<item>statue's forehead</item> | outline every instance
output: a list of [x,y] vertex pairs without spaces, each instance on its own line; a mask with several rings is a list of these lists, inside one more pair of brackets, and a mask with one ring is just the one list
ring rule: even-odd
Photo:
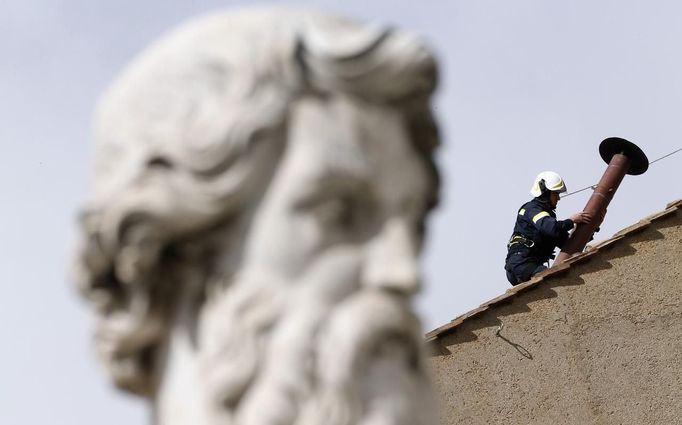
[[[375,196],[387,203],[402,203],[408,199],[426,198],[428,193],[428,173],[423,160],[416,152],[407,133],[403,122],[390,114],[380,114],[370,118],[369,122],[349,121],[345,126],[330,126],[323,131],[319,128],[318,137],[303,137],[288,141],[291,145],[288,161],[288,165],[302,187],[319,186],[321,191],[336,188],[364,190],[371,190]],[[379,127],[383,131],[374,131]]]

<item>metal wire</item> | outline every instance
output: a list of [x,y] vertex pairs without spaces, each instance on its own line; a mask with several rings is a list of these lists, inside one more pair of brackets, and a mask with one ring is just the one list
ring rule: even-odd
[[[597,184],[593,184],[583,188],[566,194],[561,197],[562,198],[584,191],[588,189],[595,189]],[[680,148],[652,161],[649,162],[649,165],[668,157],[678,152],[682,151],[682,148]]]
[[584,191],[588,189],[592,189],[596,188],[596,183],[595,185],[591,185],[573,192],[567,193],[567,194],[562,196],[561,198],[564,198],[571,195]]
[[653,161],[650,161],[649,164],[650,165],[658,161],[674,154],[678,152],[682,151],[682,148],[681,148],[672,152],[657,159]]

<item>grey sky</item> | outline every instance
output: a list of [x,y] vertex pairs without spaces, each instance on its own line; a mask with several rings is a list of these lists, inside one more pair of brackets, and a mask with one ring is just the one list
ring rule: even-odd
[[[562,173],[571,191],[597,182],[606,166],[597,155],[597,144],[608,135],[632,139],[652,160],[682,146],[682,63],[680,59],[682,3],[674,1],[548,1],[544,0],[410,1],[299,1],[299,3],[406,28],[426,37],[440,56],[442,81],[435,106],[445,142],[438,156],[445,179],[442,205],[432,218],[424,265],[426,288],[417,303],[428,331],[508,289],[502,268],[506,246],[517,208],[531,196],[527,193],[537,172],[548,169]],[[143,424],[147,416],[142,404],[110,389],[100,368],[96,365],[90,348],[89,313],[73,292],[66,277],[77,204],[84,198],[88,168],[89,119],[96,97],[136,52],[172,26],[189,17],[225,6],[251,2],[195,1],[90,1],[6,0],[0,2],[0,143],[2,203],[0,210],[0,277],[4,291],[0,301],[0,332],[5,340],[0,369],[0,424]],[[681,153],[653,165],[645,175],[625,178],[597,239],[603,239],[682,196],[680,185]],[[589,197],[587,191],[562,200],[557,212],[562,218],[582,208]]]

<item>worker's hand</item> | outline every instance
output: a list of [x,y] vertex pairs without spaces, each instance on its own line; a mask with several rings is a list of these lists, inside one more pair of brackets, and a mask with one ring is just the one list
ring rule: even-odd
[[591,223],[592,218],[591,214],[583,211],[574,214],[570,216],[570,219],[576,224],[582,223],[587,224]]

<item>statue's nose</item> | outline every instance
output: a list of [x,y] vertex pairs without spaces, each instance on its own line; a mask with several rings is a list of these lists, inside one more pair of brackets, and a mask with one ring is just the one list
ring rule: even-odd
[[105,250],[101,234],[101,229],[102,213],[97,209],[88,207],[80,212],[78,221],[80,228],[79,253],[83,266],[87,267],[91,273],[98,274],[103,273],[110,265],[108,259],[104,254]]
[[381,232],[370,244],[368,248],[368,254],[363,272],[363,283],[369,286],[383,288],[407,294],[415,293],[419,288],[420,272],[417,254],[417,244],[414,230],[405,218],[397,217],[392,217],[385,223]]

